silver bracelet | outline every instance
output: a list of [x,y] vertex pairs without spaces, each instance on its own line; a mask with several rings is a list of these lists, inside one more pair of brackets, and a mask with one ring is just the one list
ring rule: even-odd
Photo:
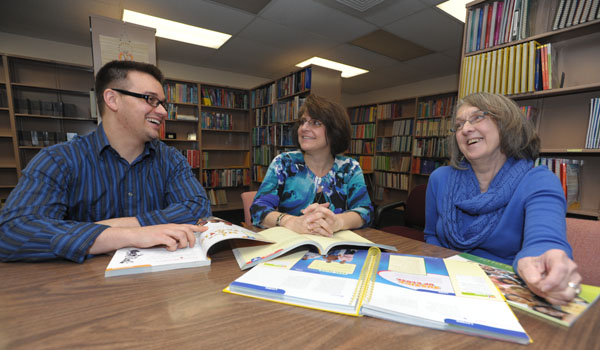
[[281,226],[281,221],[283,217],[287,215],[288,214],[282,213],[281,213],[276,220],[276,226]]

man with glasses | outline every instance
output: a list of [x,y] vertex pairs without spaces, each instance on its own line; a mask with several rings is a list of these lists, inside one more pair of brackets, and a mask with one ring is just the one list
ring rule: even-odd
[[165,246],[169,251],[195,245],[194,231],[206,230],[194,224],[199,218],[211,215],[210,204],[204,190],[193,174],[186,160],[181,153],[159,141],[161,123],[168,117],[162,85],[163,75],[156,66],[128,61],[111,61],[101,68],[96,77],[95,89],[102,122],[94,132],[71,141],[42,149],[24,170],[17,186],[10,195],[0,216],[0,260],[5,261],[26,260],[30,261],[63,258],[81,263],[89,256],[108,252],[124,247],[139,247]]

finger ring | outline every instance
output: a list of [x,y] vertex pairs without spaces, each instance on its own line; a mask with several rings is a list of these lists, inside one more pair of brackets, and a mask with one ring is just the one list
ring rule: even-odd
[[572,282],[568,282],[568,287],[573,288],[576,294],[576,295],[580,294],[581,290],[581,288],[579,284]]

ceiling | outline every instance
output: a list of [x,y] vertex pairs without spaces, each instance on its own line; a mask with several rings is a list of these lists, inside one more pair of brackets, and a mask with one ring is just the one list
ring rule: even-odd
[[157,56],[162,60],[239,73],[273,80],[297,69],[294,65],[313,56],[317,56],[370,70],[367,74],[342,80],[342,93],[347,94],[358,94],[443,76],[458,74],[464,24],[436,8],[442,0],[343,0],[356,5],[376,4],[366,11],[356,10],[335,0],[68,0],[13,0],[2,2],[0,13],[0,31],[83,46],[90,46],[89,18],[91,14],[120,19],[123,8],[230,34],[232,38],[218,50],[157,38]]

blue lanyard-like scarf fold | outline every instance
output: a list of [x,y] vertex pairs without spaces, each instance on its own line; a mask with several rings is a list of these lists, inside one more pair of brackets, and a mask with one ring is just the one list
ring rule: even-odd
[[[466,170],[453,169],[448,183],[449,187],[446,191],[443,200],[443,227],[448,241],[452,247],[462,250],[471,250],[482,244],[495,229],[502,216],[505,208],[522,178],[533,166],[533,161],[524,159],[518,160],[509,157],[500,170],[492,180],[486,192],[481,193],[479,183],[469,163],[465,162],[461,165],[466,166]],[[464,214],[476,217],[468,226],[463,222]]]

